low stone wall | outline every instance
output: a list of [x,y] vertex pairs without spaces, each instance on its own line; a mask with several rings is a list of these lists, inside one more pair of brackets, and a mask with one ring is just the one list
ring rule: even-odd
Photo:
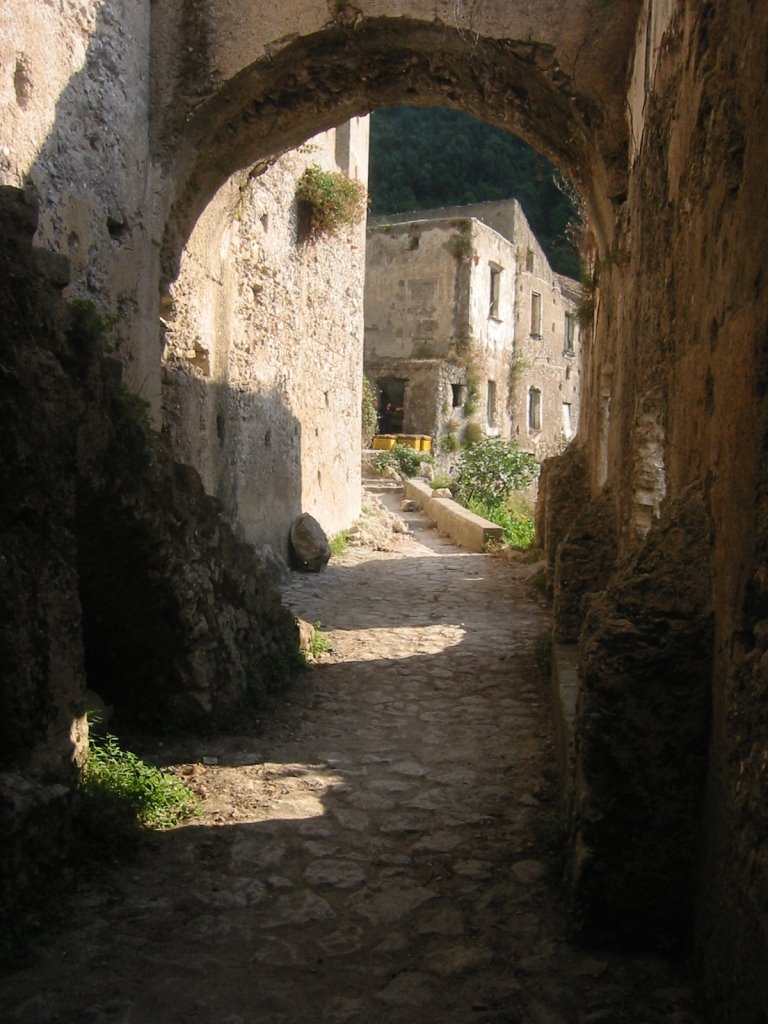
[[503,529],[466,509],[451,499],[433,497],[432,487],[420,480],[408,479],[404,483],[406,496],[416,502],[419,506],[436,524],[439,531],[448,536],[461,546],[471,551],[480,553],[486,550],[490,542],[503,542]]

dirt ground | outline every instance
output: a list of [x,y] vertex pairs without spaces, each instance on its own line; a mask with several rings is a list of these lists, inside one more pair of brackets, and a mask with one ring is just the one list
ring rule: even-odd
[[168,742],[148,751],[182,775],[203,799],[204,813],[192,824],[144,837],[136,858],[79,884],[61,926],[42,938],[28,964],[0,981],[2,1018],[20,1024],[473,1024],[698,1024],[693,995],[679,968],[653,957],[580,949],[568,941],[560,887],[562,847],[546,678],[535,664],[535,642],[547,629],[547,614],[530,595],[531,566],[492,556],[469,554],[439,537],[417,513],[404,515],[408,533],[391,518],[372,515],[354,547],[319,576],[293,576],[285,598],[299,617],[321,624],[333,646],[304,677],[261,734]]

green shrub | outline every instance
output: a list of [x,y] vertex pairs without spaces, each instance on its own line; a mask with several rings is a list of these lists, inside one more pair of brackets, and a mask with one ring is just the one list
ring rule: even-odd
[[528,550],[535,543],[535,525],[533,519],[527,516],[514,512],[502,505],[484,502],[477,499],[471,499],[465,504],[469,510],[503,528],[505,542],[512,547],[521,550]]
[[441,442],[441,449],[443,452],[450,453],[456,452],[460,446],[457,434],[454,432],[449,432]]
[[377,431],[378,420],[376,406],[376,392],[374,387],[365,376],[362,383],[361,418],[361,440],[363,448],[369,448],[372,440]]
[[304,172],[299,180],[296,193],[306,234],[311,237],[338,232],[344,226],[359,223],[365,215],[367,207],[367,192],[362,184],[340,172],[326,171],[316,165],[311,165]]
[[406,445],[395,444],[393,448],[385,451],[378,452],[373,461],[374,468],[380,472],[387,467],[395,468],[401,475],[408,477],[414,476],[418,473],[421,463],[433,463],[433,457],[431,453],[418,451]]
[[331,642],[327,635],[322,632],[321,627],[321,622],[318,621],[314,623],[314,629],[311,640],[310,653],[311,657],[315,658],[322,654],[332,652],[332,646]]
[[485,433],[481,424],[475,421],[467,422],[464,432],[464,441],[467,446],[473,445],[482,441],[485,437]]
[[450,489],[456,485],[455,479],[451,476],[443,474],[444,475],[438,475],[432,478],[430,482],[430,486],[433,490],[445,488]]
[[114,825],[117,829],[131,825],[155,829],[169,828],[199,813],[199,802],[193,792],[180,780],[170,773],[147,764],[134,754],[121,748],[115,736],[108,734],[102,739],[91,739],[88,758],[81,777],[80,792],[89,809],[91,818],[100,820],[108,828]]
[[539,463],[535,456],[520,450],[514,443],[505,441],[498,437],[488,437],[464,449],[459,458],[457,476],[459,499],[465,504],[472,500],[483,502],[489,506],[504,506],[511,492],[527,487],[538,475]]

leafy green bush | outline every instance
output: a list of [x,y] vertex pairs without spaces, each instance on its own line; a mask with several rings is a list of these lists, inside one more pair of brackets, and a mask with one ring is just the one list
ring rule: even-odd
[[81,777],[80,792],[92,812],[92,816],[101,819],[107,828],[113,823],[119,828],[130,824],[156,829],[169,828],[190,817],[199,813],[199,802],[191,790],[172,774],[147,764],[134,754],[121,748],[115,736],[108,734],[102,739],[92,739],[89,748],[89,755]]
[[430,482],[430,486],[433,490],[445,488],[452,489],[456,484],[455,478],[447,474],[435,475]]
[[377,417],[375,388],[365,376],[362,383],[362,392],[361,440],[363,448],[368,448],[377,430],[378,417]]
[[457,477],[459,499],[466,505],[470,500],[479,501],[491,506],[504,506],[510,493],[527,487],[538,475],[539,463],[535,456],[520,450],[514,443],[505,441],[498,437],[489,437],[464,449],[459,457]]
[[344,226],[359,223],[365,215],[367,207],[367,192],[362,184],[340,172],[326,171],[316,165],[311,165],[304,172],[299,180],[296,193],[304,223],[305,231],[310,237],[336,233]]
[[535,540],[535,525],[533,519],[523,514],[517,513],[502,505],[484,502],[476,499],[470,499],[466,505],[469,510],[503,528],[505,542],[515,549],[526,550],[532,546]]
[[411,477],[418,473],[421,463],[433,463],[433,457],[430,453],[418,451],[409,446],[396,443],[392,449],[378,452],[373,461],[374,467],[380,472],[387,467],[395,468],[402,476]]

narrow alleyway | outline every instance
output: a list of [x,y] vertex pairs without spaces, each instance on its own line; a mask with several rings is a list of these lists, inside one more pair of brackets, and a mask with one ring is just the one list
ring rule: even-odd
[[287,599],[299,616],[322,624],[334,647],[300,684],[289,705],[262,737],[227,737],[165,752],[205,796],[205,816],[197,823],[146,839],[138,859],[79,890],[64,929],[41,948],[38,960],[0,982],[4,1019],[22,1024],[478,1024],[695,1024],[691,993],[672,968],[654,959],[580,950],[566,942],[559,890],[560,838],[546,680],[534,662],[535,639],[546,631],[546,615],[529,596],[531,568],[493,557],[466,553],[439,537],[415,513],[397,551],[352,550],[320,576],[294,576]]

